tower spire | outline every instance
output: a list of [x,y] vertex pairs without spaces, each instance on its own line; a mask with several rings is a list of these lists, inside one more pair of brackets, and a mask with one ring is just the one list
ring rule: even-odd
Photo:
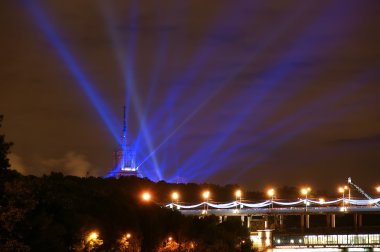
[[124,176],[139,176],[138,169],[136,166],[136,162],[135,160],[136,154],[133,148],[128,142],[128,138],[127,117],[127,109],[125,105],[123,107],[123,130],[121,138],[121,143],[119,149],[120,150],[115,151],[114,158],[115,156],[115,165],[119,170],[116,175],[117,177]]
[[126,137],[127,133],[127,129],[126,114],[126,107],[124,104],[123,109],[123,137],[127,138]]

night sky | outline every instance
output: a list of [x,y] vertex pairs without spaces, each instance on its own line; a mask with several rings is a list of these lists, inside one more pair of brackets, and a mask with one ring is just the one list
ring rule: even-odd
[[1,133],[14,143],[10,157],[13,168],[25,174],[39,175],[56,171],[79,176],[103,176],[113,169],[112,151],[117,148],[122,129],[122,108],[125,103],[128,109],[128,127],[130,143],[136,148],[138,163],[143,174],[154,181],[210,182],[219,184],[238,183],[250,189],[259,189],[273,185],[310,185],[316,188],[334,188],[351,176],[355,182],[369,189],[380,182],[380,1],[320,1],[232,1],[228,0],[208,1],[201,0],[181,1],[176,0],[154,1],[91,0],[69,1],[47,0],[0,0],[0,112],[4,117]]

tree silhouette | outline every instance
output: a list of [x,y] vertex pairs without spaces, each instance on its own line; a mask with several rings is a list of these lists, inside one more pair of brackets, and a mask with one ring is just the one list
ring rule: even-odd
[[[8,160],[7,156],[10,152],[10,148],[12,145],[12,143],[10,142],[6,142],[5,139],[5,135],[0,135],[0,172],[2,172],[6,170],[10,167],[9,158]],[[0,115],[0,128],[1,128],[3,117],[4,116]]]

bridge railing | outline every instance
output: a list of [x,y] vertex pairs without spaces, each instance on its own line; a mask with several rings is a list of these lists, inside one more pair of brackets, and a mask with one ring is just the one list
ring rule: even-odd
[[256,208],[277,207],[275,208],[284,207],[300,207],[317,206],[321,207],[330,206],[341,206],[345,207],[354,206],[369,206],[378,207],[375,205],[380,203],[380,198],[374,199],[355,199],[337,198],[339,199],[328,201],[317,201],[309,199],[305,199],[291,202],[277,201],[267,200],[262,202],[254,203],[250,203],[239,201],[234,201],[226,203],[214,203],[207,201],[191,205],[190,204],[186,204],[170,203],[165,205],[165,207],[181,210],[199,209],[203,208],[208,207],[215,209],[231,209]]

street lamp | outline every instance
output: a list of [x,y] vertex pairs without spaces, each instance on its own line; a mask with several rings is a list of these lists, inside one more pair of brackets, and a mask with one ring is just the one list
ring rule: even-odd
[[271,207],[273,208],[274,205],[273,200],[274,202],[275,190],[272,188],[268,190],[267,193],[268,196],[271,197]]
[[103,243],[103,242],[99,237],[99,233],[97,231],[93,231],[89,233],[86,238],[86,242],[85,247],[88,249],[85,251],[90,250],[90,251],[97,247],[102,245]]
[[88,243],[90,241],[96,240],[99,236],[99,234],[95,231],[91,232],[88,236],[87,239]]
[[237,190],[235,193],[236,199],[237,202],[239,198],[241,200],[242,193],[241,190]]
[[119,251],[128,251],[128,250],[130,246],[131,238],[132,237],[131,233],[126,233],[126,234],[122,236],[123,237],[119,240],[120,248],[121,250]]
[[[339,187],[338,190],[341,194],[342,192],[342,204],[344,210],[345,204],[345,191],[350,189],[349,188],[348,186],[347,186],[343,186],[345,187]],[[350,195],[349,196],[350,198]]]
[[301,189],[301,194],[305,196],[305,200],[306,210],[307,212],[308,200],[308,193],[312,192],[311,191],[311,188],[310,187],[306,187]]
[[173,203],[176,202],[178,203],[179,195],[177,192],[173,192],[171,196]]
[[146,202],[149,202],[151,199],[151,194],[148,192],[144,192],[141,196],[142,200]]
[[[242,193],[240,189],[239,189],[235,191],[236,202],[239,203],[240,202],[241,204],[241,199]],[[236,206],[236,211],[238,207],[238,203]]]
[[206,214],[208,210],[208,200],[210,196],[210,192],[207,190],[202,193],[202,194],[204,201],[205,199],[206,204],[204,206],[204,210]]
[[377,186],[376,189],[377,192],[380,193],[380,186]]

